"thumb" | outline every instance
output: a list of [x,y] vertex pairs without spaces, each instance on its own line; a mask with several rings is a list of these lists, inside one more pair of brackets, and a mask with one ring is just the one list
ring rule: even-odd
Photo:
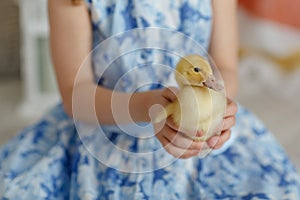
[[164,89],[163,88],[162,95],[162,96],[166,98],[168,100],[172,102],[173,101],[177,99],[177,94],[178,96],[179,89],[175,87],[168,87]]

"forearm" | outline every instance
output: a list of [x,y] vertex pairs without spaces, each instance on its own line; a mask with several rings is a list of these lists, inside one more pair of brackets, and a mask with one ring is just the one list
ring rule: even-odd
[[79,84],[74,87],[72,99],[72,110],[71,115],[77,120],[92,123],[98,123],[107,125],[118,124],[127,124],[137,122],[146,122],[150,121],[148,113],[152,90],[148,92],[134,93],[131,94],[127,93],[113,91],[93,84]]
[[238,83],[237,61],[238,37],[237,27],[236,12],[236,0],[221,1],[219,0],[213,0],[214,17],[213,24],[211,41],[210,50],[210,54],[217,66],[220,71],[225,84],[226,93],[229,98],[234,99],[237,93]]
[[226,96],[231,99],[235,99],[238,91],[239,82],[238,77],[238,73],[236,69],[221,69],[220,72],[222,76],[223,81],[224,81]]
[[115,92],[96,85],[93,80],[92,64],[91,57],[88,56],[92,48],[92,30],[89,12],[84,4],[76,6],[72,6],[70,0],[49,0],[48,5],[50,32],[51,49],[52,59],[60,92],[65,110],[69,116],[81,121],[93,123],[109,124],[120,123],[125,123],[145,121],[149,121],[148,112],[148,101],[150,92],[144,93],[137,93],[132,95],[119,92]]

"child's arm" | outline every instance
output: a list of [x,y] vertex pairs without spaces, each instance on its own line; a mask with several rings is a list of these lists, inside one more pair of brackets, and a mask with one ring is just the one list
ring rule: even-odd
[[237,30],[236,11],[236,0],[225,0],[227,1],[219,0],[213,0],[213,10],[214,14],[213,21],[213,26],[211,39],[210,54],[220,71],[225,84],[226,93],[229,98],[234,99],[236,95],[238,87],[237,60],[238,36]]
[[223,125],[222,132],[220,136],[216,136],[209,139],[208,144],[212,147],[216,149],[222,147],[225,141],[229,139],[231,131],[230,130],[234,125],[236,121],[235,115],[238,109],[236,103],[229,99],[234,99],[237,93],[238,86],[237,59],[238,38],[236,16],[236,0],[212,0],[213,6],[214,17],[213,18],[213,27],[211,39],[210,54],[220,71],[225,84],[225,88],[228,99],[227,107],[226,112],[224,119]]
[[[112,91],[98,86],[94,83],[93,78],[91,64],[88,64],[80,68],[81,64],[91,51],[92,47],[92,28],[88,10],[83,2],[80,6],[73,6],[70,0],[49,0],[48,3],[50,26],[50,34],[52,58],[63,103],[65,110],[72,118],[75,115],[77,121],[78,120],[95,123],[99,122],[102,124],[112,124],[116,123],[111,106]],[[120,123],[128,123],[132,122],[127,111],[130,110],[131,116],[135,122],[144,121],[150,121],[148,114],[148,109],[151,105],[150,100],[154,100],[152,96],[158,96],[162,91],[151,91],[149,92],[133,94],[131,98],[129,94],[117,92],[114,93],[114,100],[118,101],[116,109],[118,114],[118,119]],[[154,101],[158,103],[165,100],[161,97]],[[98,118],[94,117],[95,112]],[[72,104],[75,105],[72,109]],[[125,103],[129,101],[128,105]]]
[[[90,63],[80,69],[80,65],[90,52],[92,48],[92,29],[88,11],[85,5],[76,6],[72,6],[70,0],[49,0],[49,10],[51,47],[53,62],[62,99],[66,112],[72,117],[76,116],[76,120],[97,123],[98,121],[102,124],[116,124],[111,106],[113,91],[97,86],[94,82]],[[149,108],[155,104],[165,105],[170,101],[168,97],[171,93],[166,90],[155,90],[153,91],[133,94],[128,105],[126,103],[130,96],[129,94],[116,92],[114,100],[118,101],[118,114],[119,122],[124,123],[132,123],[131,119],[127,111],[129,110],[134,122],[145,121],[150,121],[148,114]],[[154,124],[156,136],[169,153],[176,157],[187,158],[198,154],[201,150],[203,143],[199,142],[194,142],[186,138],[168,125],[164,123],[161,128],[158,124]],[[217,144],[221,146],[228,138],[228,134],[224,134],[222,141]],[[73,103],[77,105],[74,110]],[[79,70],[81,71],[77,77],[76,76]],[[92,116],[95,113],[97,117]]]

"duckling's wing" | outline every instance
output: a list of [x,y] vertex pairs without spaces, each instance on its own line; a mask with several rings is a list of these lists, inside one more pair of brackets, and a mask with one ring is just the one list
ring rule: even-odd
[[157,114],[158,115],[154,118],[153,123],[158,123],[168,118],[173,112],[173,103],[171,103],[169,104]]

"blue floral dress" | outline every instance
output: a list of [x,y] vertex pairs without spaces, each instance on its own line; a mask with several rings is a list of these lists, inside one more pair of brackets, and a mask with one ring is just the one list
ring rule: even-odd
[[[48,112],[40,121],[24,130],[0,149],[0,197],[6,199],[182,199],[300,199],[300,181],[297,172],[282,148],[272,135],[254,115],[241,106],[237,115],[237,122],[232,131],[234,135],[225,146],[203,158],[195,157],[185,160],[172,158],[162,147],[153,134],[153,127],[148,124],[138,124],[114,126],[90,125],[70,118],[64,113],[61,103]],[[110,1],[94,0],[87,0],[87,7],[90,11],[94,38],[94,50],[91,55],[96,82],[101,86],[125,92],[145,91],[175,84],[172,75],[173,69],[180,56],[190,53],[204,54],[209,45],[212,17],[211,0],[166,0],[162,1],[138,0],[114,0]]]

